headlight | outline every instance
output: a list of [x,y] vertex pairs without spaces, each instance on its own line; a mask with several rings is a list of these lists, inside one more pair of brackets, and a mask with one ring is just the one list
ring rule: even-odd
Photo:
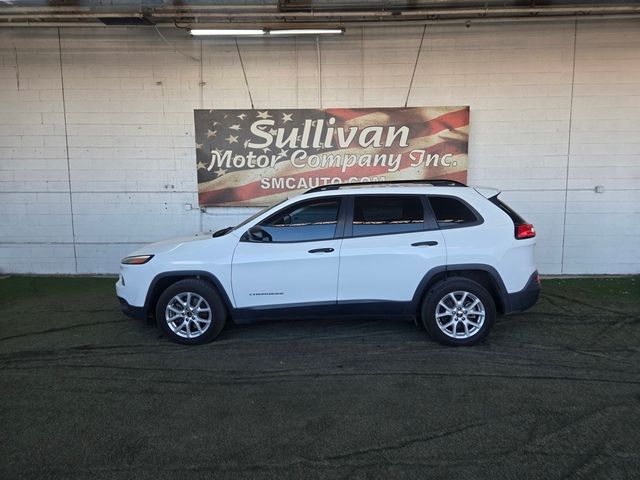
[[133,265],[138,265],[147,263],[148,261],[152,259],[154,255],[138,255],[136,256],[129,256],[122,259],[121,262],[122,264]]

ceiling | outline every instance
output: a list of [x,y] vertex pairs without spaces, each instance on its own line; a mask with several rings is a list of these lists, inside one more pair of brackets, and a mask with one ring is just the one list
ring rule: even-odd
[[130,25],[168,27],[246,28],[259,26],[265,28],[336,26],[348,26],[366,23],[370,25],[448,23],[505,22],[580,19],[640,18],[640,0],[617,0],[608,2],[560,0],[412,0],[371,1],[367,0],[261,0],[245,1],[223,0],[212,2],[189,0],[166,1],[162,0],[133,1],[129,0],[56,0],[48,1],[26,0],[0,0],[0,27],[39,26],[113,26]]

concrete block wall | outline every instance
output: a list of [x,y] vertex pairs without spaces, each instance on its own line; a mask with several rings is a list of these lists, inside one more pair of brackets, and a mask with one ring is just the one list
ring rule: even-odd
[[[420,50],[423,27],[350,27],[344,37],[253,39],[191,39],[183,30],[127,28],[0,29],[0,273],[116,273],[119,259],[145,242],[233,225],[256,210],[244,208],[197,208],[193,108],[265,108],[289,108],[460,105],[471,105],[469,183],[502,188],[503,198],[537,226],[538,234],[537,259],[542,273],[640,273],[640,33],[634,20],[603,22],[567,22],[427,27]],[[604,193],[594,193],[596,184],[604,187]]]

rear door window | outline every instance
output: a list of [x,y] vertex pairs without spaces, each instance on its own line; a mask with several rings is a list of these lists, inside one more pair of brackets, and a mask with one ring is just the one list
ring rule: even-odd
[[352,230],[352,236],[358,236],[403,233],[424,230],[424,210],[422,202],[419,196],[405,195],[386,195],[382,196],[355,196],[354,203]]

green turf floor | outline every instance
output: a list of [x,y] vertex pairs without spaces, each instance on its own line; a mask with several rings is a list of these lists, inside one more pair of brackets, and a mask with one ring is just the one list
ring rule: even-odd
[[541,301],[530,311],[500,318],[486,342],[470,349],[438,346],[412,323],[377,319],[332,319],[259,323],[228,328],[211,344],[191,348],[169,343],[155,327],[121,315],[112,278],[13,277],[0,279],[0,479],[130,479],[313,479],[317,478],[446,479],[638,479],[640,470],[640,277],[544,280]]

